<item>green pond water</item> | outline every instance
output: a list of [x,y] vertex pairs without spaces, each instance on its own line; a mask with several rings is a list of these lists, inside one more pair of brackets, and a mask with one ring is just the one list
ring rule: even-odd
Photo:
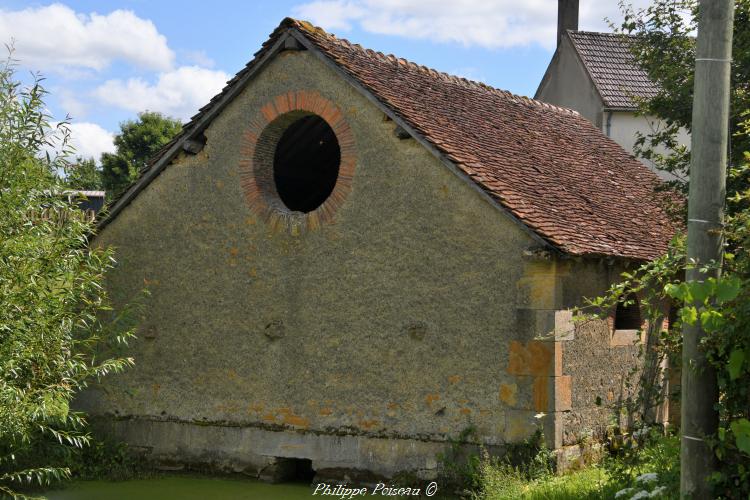
[[303,484],[268,484],[257,481],[241,479],[185,477],[181,476],[116,482],[102,481],[83,481],[72,484],[63,489],[45,493],[48,500],[251,500],[272,499],[286,500],[313,499],[311,486]]

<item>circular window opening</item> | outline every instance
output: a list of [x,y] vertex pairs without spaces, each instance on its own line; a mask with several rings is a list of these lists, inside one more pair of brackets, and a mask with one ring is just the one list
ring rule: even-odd
[[293,122],[283,133],[276,147],[273,165],[274,181],[279,198],[290,210],[308,213],[316,209],[327,199],[334,189],[338,176],[341,155],[338,141],[334,132],[325,120],[315,115],[310,115]]

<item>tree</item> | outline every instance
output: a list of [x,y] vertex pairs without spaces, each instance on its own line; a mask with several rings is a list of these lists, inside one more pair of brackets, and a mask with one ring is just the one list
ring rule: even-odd
[[[630,5],[620,2],[624,20],[618,32],[633,36],[632,48],[636,61],[659,87],[658,94],[653,98],[639,102],[639,113],[661,118],[665,126],[651,134],[638,136],[636,146],[636,154],[651,160],[661,169],[674,174],[684,182],[680,186],[686,193],[690,158],[688,148],[681,148],[676,138],[680,128],[691,130],[695,59],[695,33],[697,28],[698,0],[654,0],[646,9],[635,9]],[[729,156],[729,165],[741,165],[744,160],[744,152],[750,150],[750,139],[744,126],[750,109],[750,0],[735,0],[735,9],[730,102],[730,134],[732,138]],[[735,170],[728,184],[729,190],[737,189],[749,179]],[[666,146],[672,153],[662,154],[657,152],[659,146]]]
[[102,172],[96,165],[94,158],[85,159],[81,157],[77,157],[75,162],[71,165],[67,167],[66,183],[71,189],[84,190],[99,190],[103,189]]
[[166,117],[159,113],[147,111],[139,114],[137,121],[129,120],[120,124],[121,132],[115,138],[116,153],[104,153],[101,158],[103,183],[104,187],[110,196],[115,196],[120,193],[136,179],[140,170],[146,166],[151,157],[180,132],[182,126],[180,121],[172,118]]
[[[119,356],[117,351],[133,333],[127,322],[128,315],[113,317],[110,300],[103,286],[104,277],[113,264],[112,249],[88,247],[88,239],[94,228],[83,213],[61,195],[68,188],[57,174],[69,167],[66,158],[72,151],[68,145],[69,128],[65,121],[53,128],[45,112],[44,91],[38,77],[30,87],[24,87],[15,79],[13,63],[9,60],[0,67],[0,496],[23,497],[15,491],[32,483],[45,484],[69,475],[69,470],[51,457],[61,456],[61,450],[84,446],[89,441],[84,415],[69,408],[70,401],[91,379],[119,371],[132,364],[132,359]],[[60,154],[49,153],[51,146],[56,146]]]

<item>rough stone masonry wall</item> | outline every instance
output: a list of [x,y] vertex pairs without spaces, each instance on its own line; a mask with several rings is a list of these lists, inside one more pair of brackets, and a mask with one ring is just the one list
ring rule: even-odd
[[[563,415],[563,432],[561,437],[563,445],[573,445],[590,438],[601,440],[605,435],[608,427],[614,424],[628,425],[627,415],[621,415],[618,409],[626,398],[633,395],[639,381],[637,368],[643,363],[639,355],[641,338],[630,332],[614,332],[612,316],[607,320],[589,320],[572,325],[568,330],[574,332],[563,342],[562,372],[571,377],[571,409]],[[563,293],[562,302],[566,309],[584,305],[584,297],[592,298],[602,295],[611,283],[618,281],[621,273],[626,270],[622,263],[616,264],[591,260],[571,262],[561,277]],[[628,387],[629,381],[634,387]]]
[[533,427],[528,409],[535,410],[536,425],[542,425],[548,446],[560,450],[558,465],[563,468],[572,467],[572,461],[586,459],[592,450],[575,446],[583,442],[594,443],[603,439],[609,426],[615,423],[628,424],[619,413],[620,404],[634,391],[626,383],[638,383],[638,368],[641,364],[637,332],[613,330],[613,315],[606,319],[590,319],[583,322],[573,320],[572,308],[585,305],[585,299],[601,296],[613,282],[618,281],[626,264],[600,259],[583,259],[557,258],[538,253],[531,256],[518,285],[517,319],[519,340],[510,342],[508,372],[517,380],[508,387],[501,387],[501,397],[509,404],[517,392],[525,394],[527,399],[516,414],[521,429],[525,422],[528,430]]

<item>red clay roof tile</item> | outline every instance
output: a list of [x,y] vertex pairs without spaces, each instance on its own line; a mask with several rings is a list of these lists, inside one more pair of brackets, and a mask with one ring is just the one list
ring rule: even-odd
[[636,99],[648,99],[658,94],[658,87],[637,64],[631,50],[634,37],[622,34],[579,31],[568,31],[571,40],[583,63],[600,93],[606,107],[617,109],[637,109]]

